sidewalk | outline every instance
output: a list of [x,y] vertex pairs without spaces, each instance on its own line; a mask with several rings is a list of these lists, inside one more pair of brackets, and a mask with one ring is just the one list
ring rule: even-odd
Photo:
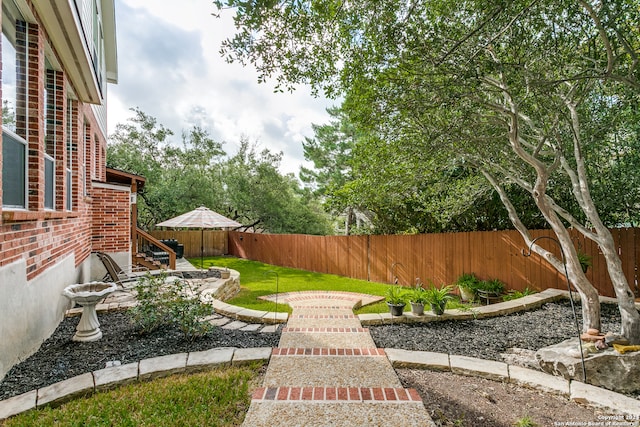
[[278,295],[278,299],[292,306],[293,312],[281,337],[279,347],[274,349],[265,376],[263,385],[254,392],[251,405],[243,425],[249,427],[281,425],[294,426],[381,426],[390,423],[406,426],[430,426],[434,425],[416,390],[403,388],[384,351],[376,348],[368,330],[362,327],[359,320],[353,313],[353,307],[372,296],[343,292],[301,292]]

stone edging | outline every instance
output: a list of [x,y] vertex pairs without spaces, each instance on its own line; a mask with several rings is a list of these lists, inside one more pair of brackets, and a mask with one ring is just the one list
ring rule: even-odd
[[445,311],[443,315],[436,315],[431,313],[425,312],[423,316],[417,316],[409,312],[404,313],[402,316],[393,316],[389,313],[380,313],[360,314],[358,316],[362,325],[378,325],[396,323],[425,323],[437,321],[452,320],[468,320],[501,316],[523,311],[536,309],[546,303],[560,300],[568,298],[568,292],[556,289],[547,289],[539,293],[529,295],[516,299],[499,303],[481,306],[467,310],[454,309]]
[[[414,322],[423,323],[446,320],[466,320],[500,316],[526,310],[536,309],[546,303],[568,298],[568,292],[556,289],[548,289],[544,291],[514,300],[474,308],[470,310],[446,310],[444,314],[438,316],[427,312],[422,316],[416,316],[411,313],[406,313],[401,316],[393,316],[389,313],[382,313],[360,314],[358,317],[362,325],[377,325],[395,323],[410,323]],[[270,324],[287,322],[289,313],[281,312],[272,312],[253,310],[229,304],[214,298],[211,303],[217,314],[251,323],[266,323]],[[270,299],[268,295],[263,299]],[[283,297],[286,294],[278,294]]]
[[[26,411],[48,405],[57,406],[70,400],[99,391],[107,390],[138,381],[145,381],[167,376],[177,373],[194,373],[217,367],[238,366],[255,362],[268,362],[274,351],[272,347],[250,348],[245,349],[228,347],[211,349],[205,351],[175,354],[146,359],[121,366],[115,366],[87,373],[38,389],[0,401],[0,421]],[[412,368],[451,372],[456,374],[486,378],[491,380],[507,382],[548,393],[557,394],[573,401],[617,414],[636,417],[640,416],[640,401],[624,395],[573,380],[567,380],[538,371],[495,361],[441,353],[395,349],[384,349],[386,355],[394,368]]]
[[385,349],[388,358],[394,368],[412,368],[451,372],[456,374],[486,378],[492,380],[507,382],[549,393],[560,395],[573,401],[600,409],[608,410],[611,414],[632,416],[636,420],[640,415],[640,401],[636,399],[602,388],[586,384],[573,380],[569,380],[534,370],[512,365],[502,362],[448,354],[422,351],[413,351],[397,349]]
[[0,420],[14,416],[26,411],[48,405],[56,406],[82,396],[86,396],[98,391],[107,390],[138,381],[146,381],[178,373],[194,373],[217,367],[232,366],[239,366],[259,361],[266,362],[270,359],[272,347],[247,348],[223,347],[203,351],[168,355],[151,358],[119,366],[110,367],[76,376],[42,388],[34,390],[0,401]]
[[[161,356],[83,374],[51,385],[0,401],[0,420],[46,405],[58,405],[77,397],[138,381],[150,380],[180,372],[192,373],[220,366],[238,365],[260,361],[268,361],[273,351],[271,347],[245,349],[231,348],[216,348],[204,351]],[[605,389],[572,380],[567,380],[541,372],[500,362],[440,353],[394,349],[385,349],[387,356],[394,367],[437,370],[513,383],[546,392],[558,394],[580,403],[612,411],[617,414],[640,416],[640,401]],[[450,320],[466,320],[477,318],[493,317],[536,308],[546,303],[568,298],[568,291],[548,289],[542,292],[514,300],[480,307],[471,311],[447,310],[444,315],[437,316],[427,313],[423,316],[416,316],[410,313],[395,317],[387,313],[358,315],[362,325]],[[259,311],[231,305],[216,299],[210,299],[216,313],[232,318],[253,323],[265,323],[269,324],[284,323],[288,320],[288,313]],[[125,307],[104,307],[105,311],[121,309]]]

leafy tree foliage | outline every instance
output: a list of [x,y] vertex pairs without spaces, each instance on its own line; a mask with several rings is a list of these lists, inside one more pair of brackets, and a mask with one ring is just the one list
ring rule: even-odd
[[204,205],[233,218],[247,227],[268,232],[322,234],[328,231],[328,223],[326,217],[315,203],[304,194],[297,181],[290,176],[282,176],[278,170],[282,155],[269,153],[268,149],[258,153],[246,141],[242,141],[240,151],[229,159],[223,149],[222,144],[211,139],[206,131],[197,126],[182,134],[182,146],[171,142],[172,131],[157,123],[156,119],[135,108],[135,115],[123,124],[117,124],[115,133],[110,137],[107,153],[107,164],[112,167],[144,176],[147,182],[140,193],[138,208],[140,225],[151,229],[157,223]]
[[321,208],[305,195],[292,175],[283,176],[278,173],[277,167],[281,159],[281,154],[272,154],[267,150],[257,151],[257,147],[245,139],[241,141],[241,145],[237,154],[229,159],[224,168],[230,214],[245,225],[258,229],[264,229],[276,233],[326,234],[329,230],[328,221]]
[[[324,203],[324,208],[334,215],[339,221],[344,219],[344,233],[348,235],[360,224],[360,229],[367,231],[372,220],[372,212],[358,203],[341,196],[342,187],[350,184],[354,178],[352,167],[354,147],[362,136],[357,130],[355,125],[349,120],[345,112],[338,108],[334,107],[327,110],[332,119],[329,124],[321,125],[312,125],[316,138],[306,138],[303,144],[305,159],[313,162],[314,169],[301,167],[300,177]],[[341,225],[336,224],[335,228],[340,229]]]
[[[222,3],[235,7],[238,33],[224,43],[222,51],[231,61],[252,62],[260,72],[259,79],[274,77],[281,87],[292,88],[297,84],[308,83],[330,95],[342,94],[351,119],[378,139],[368,146],[369,158],[391,159],[394,153],[408,153],[396,163],[378,164],[383,176],[391,177],[408,170],[417,171],[413,158],[428,167],[449,158],[482,174],[500,198],[514,227],[520,232],[527,246],[561,272],[564,264],[548,248],[533,241],[508,188],[515,185],[529,197],[554,233],[566,256],[569,278],[582,296],[584,327],[600,328],[600,316],[597,292],[580,269],[578,255],[567,229],[569,225],[596,243],[604,256],[622,314],[622,333],[635,343],[640,343],[640,316],[633,304],[634,297],[624,276],[612,236],[596,207],[588,158],[614,141],[611,150],[628,161],[626,150],[616,145],[617,137],[635,133],[632,121],[606,121],[607,110],[620,111],[637,104],[640,90],[640,1],[632,0],[559,2],[551,0],[400,1],[396,0],[332,1],[252,1],[230,0]],[[423,190],[400,180],[386,181],[388,189],[400,189],[402,199]],[[624,161],[608,165],[611,172],[624,167]]]

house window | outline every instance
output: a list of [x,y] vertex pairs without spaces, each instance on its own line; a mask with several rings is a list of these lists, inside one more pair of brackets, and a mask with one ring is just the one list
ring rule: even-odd
[[20,14],[12,3],[7,4],[3,2],[2,23],[2,58],[2,160],[2,207],[13,209],[27,209],[28,166],[27,145],[23,135],[18,135],[16,116],[18,85],[18,56],[16,48],[16,28]]
[[45,155],[44,161],[45,167],[45,190],[44,205],[45,209],[53,210],[54,208],[55,177],[55,161],[53,157],[49,155]]
[[2,173],[3,207],[25,209],[27,202],[26,198],[27,190],[27,144],[25,140],[9,130],[3,127],[2,132],[2,144],[3,166]]
[[99,0],[93,0],[93,10],[92,17],[93,15],[92,28],[92,44],[91,53],[94,70],[100,93],[103,94],[103,86],[104,54],[103,50],[104,38],[102,28],[101,5]]

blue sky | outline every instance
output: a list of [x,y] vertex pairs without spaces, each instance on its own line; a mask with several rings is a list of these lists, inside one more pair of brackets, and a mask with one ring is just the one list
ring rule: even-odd
[[311,125],[326,123],[329,118],[325,111],[334,101],[313,98],[308,88],[302,87],[292,93],[273,93],[274,81],[258,85],[256,69],[235,64],[227,64],[218,53],[221,41],[234,33],[231,11],[227,11],[220,19],[211,15],[216,10],[210,0],[116,0],[119,83],[108,88],[108,128],[111,133],[116,125],[131,116],[130,108],[137,107],[174,132],[174,139],[179,143],[181,133],[196,124],[206,129],[215,140],[225,142],[224,148],[230,155],[236,152],[240,138],[244,136],[273,152],[285,153],[280,171],[297,173],[304,160],[301,143],[305,137],[313,137]]

